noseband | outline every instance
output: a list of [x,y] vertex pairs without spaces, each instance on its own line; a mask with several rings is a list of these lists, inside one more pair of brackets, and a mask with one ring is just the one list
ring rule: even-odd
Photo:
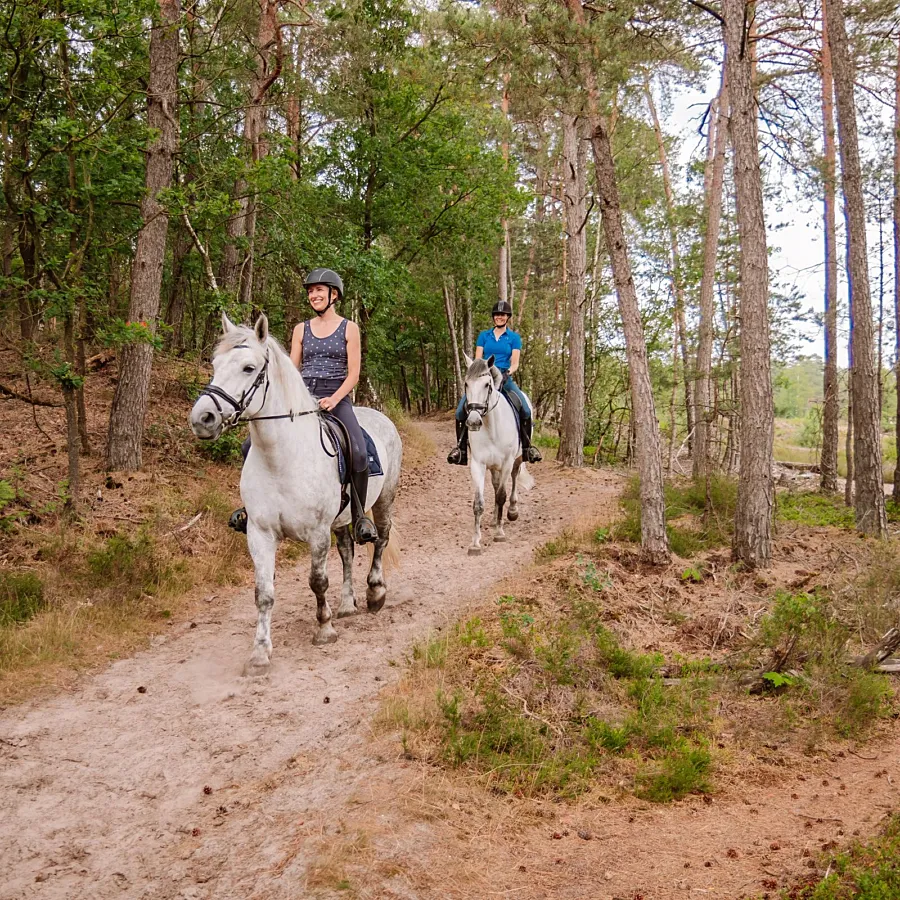
[[493,406],[490,405],[491,401],[491,396],[495,391],[492,377],[489,386],[486,401],[483,403],[472,403],[466,400],[466,412],[476,412],[482,419],[498,405],[500,397],[498,392],[497,398],[494,402]]

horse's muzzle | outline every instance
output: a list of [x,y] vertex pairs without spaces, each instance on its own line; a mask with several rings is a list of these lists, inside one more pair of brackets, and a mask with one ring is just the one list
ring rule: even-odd
[[213,440],[220,436],[223,423],[222,414],[211,405],[204,396],[195,403],[189,416],[190,426],[195,436],[202,440]]
[[482,416],[478,413],[473,411],[469,413],[466,422],[467,427],[472,431],[476,431],[480,430],[483,424]]

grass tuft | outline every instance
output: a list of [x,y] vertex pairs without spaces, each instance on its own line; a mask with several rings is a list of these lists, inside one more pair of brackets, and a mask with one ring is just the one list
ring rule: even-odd
[[845,505],[842,499],[835,495],[828,495],[815,492],[792,493],[778,494],[777,501],[777,515],[780,520],[808,527],[818,527],[827,526],[852,529],[856,523],[853,509]]
[[25,623],[45,607],[44,586],[40,578],[32,572],[0,572],[0,627]]

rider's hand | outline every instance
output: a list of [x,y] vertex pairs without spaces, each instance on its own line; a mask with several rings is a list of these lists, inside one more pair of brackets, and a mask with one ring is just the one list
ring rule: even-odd
[[319,401],[319,405],[322,410],[330,411],[334,409],[340,401],[333,396],[322,398]]

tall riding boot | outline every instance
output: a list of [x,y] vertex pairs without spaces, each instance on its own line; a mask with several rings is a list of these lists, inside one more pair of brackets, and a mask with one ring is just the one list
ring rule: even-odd
[[352,472],[351,477],[352,482],[351,501],[352,532],[355,542],[361,544],[377,541],[378,533],[374,522],[367,516],[365,511],[368,479],[368,468],[358,472]]
[[522,457],[524,462],[531,463],[536,463],[542,461],[542,456],[536,447],[532,446],[531,439],[533,425],[532,418],[523,414],[521,417],[521,423],[520,434],[522,446]]
[[447,460],[450,464],[464,465],[468,464],[467,454],[468,432],[466,421],[455,420],[456,427],[457,445],[448,455]]

